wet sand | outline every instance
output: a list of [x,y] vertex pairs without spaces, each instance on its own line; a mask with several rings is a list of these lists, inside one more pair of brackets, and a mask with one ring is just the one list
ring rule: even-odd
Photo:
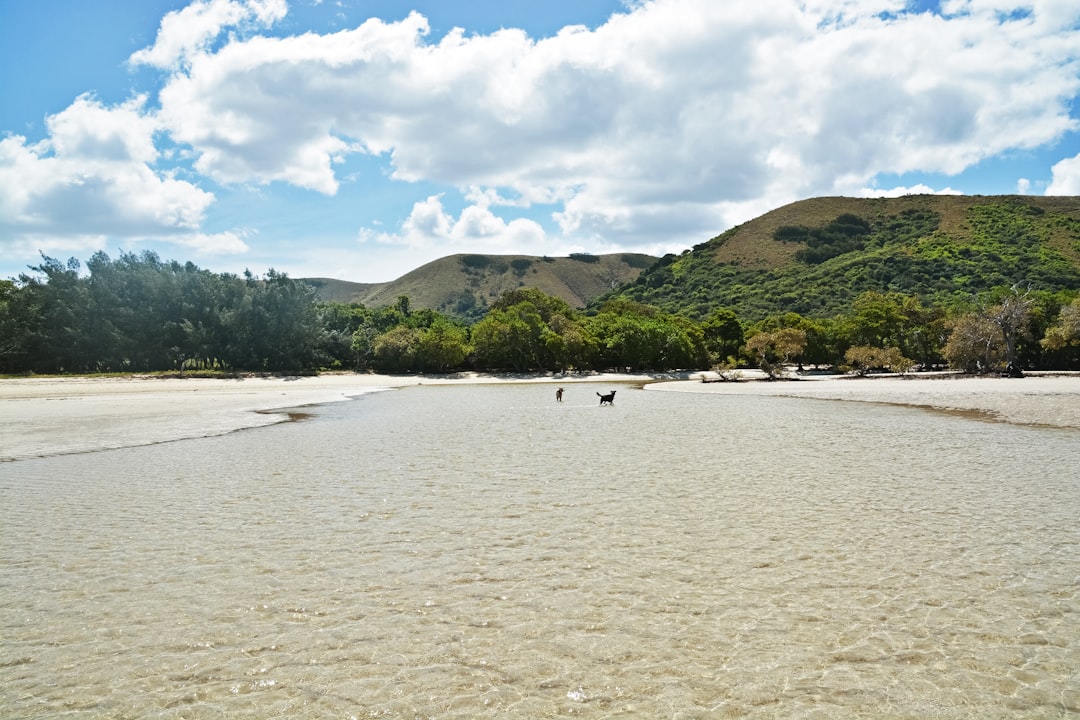
[[896,377],[805,376],[768,383],[749,370],[736,382],[701,382],[702,373],[661,376],[625,374],[584,374],[568,376],[495,376],[470,373],[444,376],[397,376],[339,373],[308,377],[248,377],[232,379],[130,377],[112,378],[74,377],[0,379],[0,461],[149,444],[218,434],[289,420],[300,408],[346,399],[393,388],[424,384],[520,382],[542,382],[554,385],[580,382],[645,383],[648,390],[810,398],[902,404],[971,415],[982,419],[1021,424],[1080,429],[1080,375],[1033,374],[1021,379],[991,377],[975,378],[935,375]]
[[294,419],[303,407],[351,399],[367,393],[421,384],[518,382],[548,381],[562,383],[589,381],[621,382],[646,379],[641,376],[581,374],[570,378],[523,376],[490,376],[472,373],[441,376],[394,376],[352,373],[330,373],[317,376],[214,378],[189,378],[141,376],[117,377],[57,377],[0,379],[0,462],[21,459],[142,445],[215,435]]

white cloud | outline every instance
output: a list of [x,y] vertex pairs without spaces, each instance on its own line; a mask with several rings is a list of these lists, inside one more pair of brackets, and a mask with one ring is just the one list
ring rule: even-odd
[[137,51],[129,60],[134,65],[148,65],[164,69],[174,69],[189,61],[195,55],[206,50],[225,28],[240,25],[246,22],[267,27],[287,15],[287,5],[285,0],[246,0],[242,2],[231,0],[202,0],[177,11],[171,11],[162,20],[154,46]]
[[0,248],[8,258],[16,258],[22,260],[27,267],[39,261],[42,253],[49,256],[77,257],[84,258],[106,247],[108,237],[101,235],[66,234],[55,235],[51,234],[38,235],[30,233],[21,233],[0,241]]
[[[454,30],[431,42],[428,21],[417,12],[396,23],[373,19],[344,32],[275,37],[258,34],[286,16],[286,0],[200,0],[163,18],[155,43],[131,55],[130,64],[159,68],[167,73],[154,110],[142,96],[109,108],[87,95],[47,120],[48,137],[36,143],[16,134],[0,140],[0,250],[101,247],[109,237],[130,244],[160,238],[204,253],[248,251],[245,232],[208,233],[203,226],[215,196],[197,185],[196,173],[223,184],[285,183],[332,196],[356,169],[342,170],[349,154],[384,155],[397,182],[422,181],[459,189],[468,205],[455,217],[436,195],[416,204],[408,218],[390,232],[364,231],[360,238],[432,258],[448,252],[553,253],[637,250],[658,254],[686,247],[781,204],[814,195],[886,196],[957,191],[926,186],[878,188],[876,178],[911,173],[952,175],[1005,152],[1043,147],[1080,128],[1068,110],[1080,91],[1080,7],[1070,0],[947,0],[941,13],[906,14],[904,0],[772,0],[738,4],[699,0],[633,1],[596,30],[575,26],[539,41],[514,28],[479,36]],[[1080,158],[1056,164],[1047,194],[1080,194]],[[505,209],[550,206],[557,232],[525,219],[509,219]],[[1022,192],[1044,183],[1017,184]]]
[[536,221],[518,218],[508,222],[494,214],[483,204],[467,205],[456,218],[444,208],[441,197],[434,195],[414,204],[410,216],[403,222],[399,232],[389,233],[367,228],[360,232],[359,239],[361,244],[372,242],[407,248],[419,254],[417,264],[455,253],[466,252],[501,254],[562,254],[583,249],[579,246],[567,245],[560,239],[549,237]]
[[[374,19],[337,34],[233,39],[215,51],[207,39],[240,7],[235,3],[198,4],[205,15],[177,13],[158,38],[162,58],[187,58],[162,91],[160,119],[174,140],[194,148],[198,171],[225,183],[285,182],[332,195],[339,187],[334,164],[349,152],[388,153],[396,179],[434,181],[464,190],[488,216],[454,218],[450,229],[467,220],[480,236],[490,227],[492,206],[534,202],[563,203],[557,218],[565,231],[579,238],[690,244],[750,208],[769,208],[804,196],[859,191],[880,175],[913,172],[954,174],[1002,151],[1039,147],[1078,127],[1067,106],[1080,89],[1077,16],[1064,2],[1039,2],[1010,20],[1014,2],[949,2],[947,15],[903,14],[900,0],[735,4],[698,0],[657,0],[633,5],[594,31],[578,27],[538,41],[515,29],[470,37],[459,31],[429,44],[427,19],[415,13],[395,24]],[[436,212],[425,217],[419,208],[401,231],[412,238],[424,222],[448,222]],[[433,225],[434,237],[452,237]]]
[[48,118],[46,123],[50,138],[49,144],[57,156],[72,157],[105,162],[118,162],[153,163],[159,155],[152,136],[157,129],[155,120],[143,112],[146,96],[138,96],[116,107],[106,108],[89,95],[82,95],[66,109]]
[[[404,265],[412,269],[450,254],[465,253],[479,253],[501,255],[532,255],[565,256],[571,253],[586,252],[597,254],[625,252],[637,252],[660,256],[670,252],[681,252],[686,246],[670,241],[644,240],[634,245],[597,237],[582,241],[563,234],[552,235],[535,221],[519,218],[508,222],[492,213],[484,202],[466,206],[456,218],[444,208],[440,195],[434,195],[416,203],[398,233],[392,233],[366,228],[360,231],[358,241],[361,246],[377,243],[400,255],[395,259],[381,250],[363,263],[349,272],[339,272],[337,278],[369,277],[373,282],[390,280],[400,275],[392,269]],[[357,255],[341,258],[342,267],[357,266]],[[737,215],[740,221],[754,215]]]
[[1052,180],[1046,191],[1046,195],[1070,196],[1075,195],[1080,195],[1080,154],[1071,158],[1063,159],[1052,167]]
[[[47,118],[48,139],[31,145],[24,136],[12,135],[0,140],[0,249],[12,257],[33,258],[40,252],[100,249],[110,237],[130,242],[149,238],[203,247],[200,227],[215,196],[191,183],[153,167],[159,155],[154,143],[157,121],[145,112],[143,96],[114,107],[107,107],[85,94],[63,111]],[[216,240],[218,248],[238,251],[238,237],[223,235]]]
[[900,186],[886,189],[876,188],[864,188],[855,194],[859,197],[870,198],[893,198],[911,195],[962,195],[963,193],[959,191],[948,187],[941,189],[936,189],[923,184],[907,187]]
[[242,234],[232,231],[220,232],[222,233],[206,234],[201,232],[179,236],[173,239],[176,244],[191,248],[200,255],[226,255],[243,254],[249,251],[249,247],[243,239]]

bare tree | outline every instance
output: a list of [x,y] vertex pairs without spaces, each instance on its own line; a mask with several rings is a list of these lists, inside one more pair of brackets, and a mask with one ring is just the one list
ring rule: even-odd
[[1031,321],[1032,309],[1032,303],[1027,292],[1021,293],[1015,284],[1008,294],[999,305],[994,306],[986,312],[987,316],[1001,331],[1005,346],[1005,358],[1007,366],[1011,374],[1019,372],[1016,362],[1016,349],[1017,339],[1028,335]]
[[999,326],[980,313],[969,313],[956,318],[949,323],[950,333],[942,353],[950,366],[972,373],[983,373],[988,372],[1000,363],[1001,351],[1003,343]]

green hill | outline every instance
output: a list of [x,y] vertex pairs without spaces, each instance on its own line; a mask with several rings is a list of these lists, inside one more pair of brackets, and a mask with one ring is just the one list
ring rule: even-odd
[[534,288],[562,299],[574,308],[583,308],[594,298],[634,280],[642,271],[656,261],[656,257],[631,253],[601,255],[575,254],[568,257],[543,257],[519,255],[495,255],[461,254],[445,257],[422,266],[391,282],[378,284],[363,284],[320,278],[303,279],[315,288],[321,300],[328,301],[361,303],[369,307],[392,305],[402,295],[408,296],[413,308],[429,308],[445,314],[471,319],[482,316],[492,302],[506,292],[524,287]]
[[965,301],[995,287],[1016,285],[1036,291],[1080,290],[1080,197],[990,196],[923,196],[886,199],[816,198],[789,204],[730,230],[678,256],[667,255],[627,285],[597,299],[594,304],[616,296],[654,305],[698,319],[717,307],[731,307],[741,319],[754,320],[791,311],[812,317],[832,316],[847,310],[855,297],[868,290],[916,295],[934,305]]

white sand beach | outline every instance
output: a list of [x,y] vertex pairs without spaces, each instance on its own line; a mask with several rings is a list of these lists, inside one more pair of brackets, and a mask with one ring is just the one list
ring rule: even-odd
[[[932,373],[897,376],[792,375],[788,378],[770,382],[760,379],[759,373],[748,371],[736,382],[701,382],[701,372],[690,380],[651,385],[652,390],[807,398],[884,403],[922,407],[972,416],[987,420],[1020,424],[1080,429],[1080,375],[1058,373],[1029,373],[1024,378],[958,376],[950,373]],[[704,373],[706,379],[715,380],[715,374]]]
[[641,379],[632,375],[584,375],[567,378],[523,376],[488,376],[473,373],[443,376],[391,376],[354,373],[330,373],[317,376],[214,378],[189,378],[141,376],[119,377],[53,377],[0,379],[0,462],[19,459],[141,445],[215,435],[289,420],[298,408],[350,399],[368,393],[411,385],[451,383],[624,381]]
[[69,377],[0,379],[0,461],[148,444],[219,434],[288,420],[298,408],[349,399],[366,393],[413,385],[457,383],[536,382],[563,384],[579,382],[646,382],[648,390],[795,397],[902,404],[970,414],[995,421],[1080,429],[1080,375],[1030,374],[1024,378],[968,378],[933,376],[889,377],[804,376],[799,379],[765,382],[749,371],[737,382],[701,382],[702,373],[686,373],[669,377],[627,374],[585,374],[569,376],[496,376],[472,374],[441,376],[397,376],[339,373],[308,377],[248,377],[233,379],[130,377]]

